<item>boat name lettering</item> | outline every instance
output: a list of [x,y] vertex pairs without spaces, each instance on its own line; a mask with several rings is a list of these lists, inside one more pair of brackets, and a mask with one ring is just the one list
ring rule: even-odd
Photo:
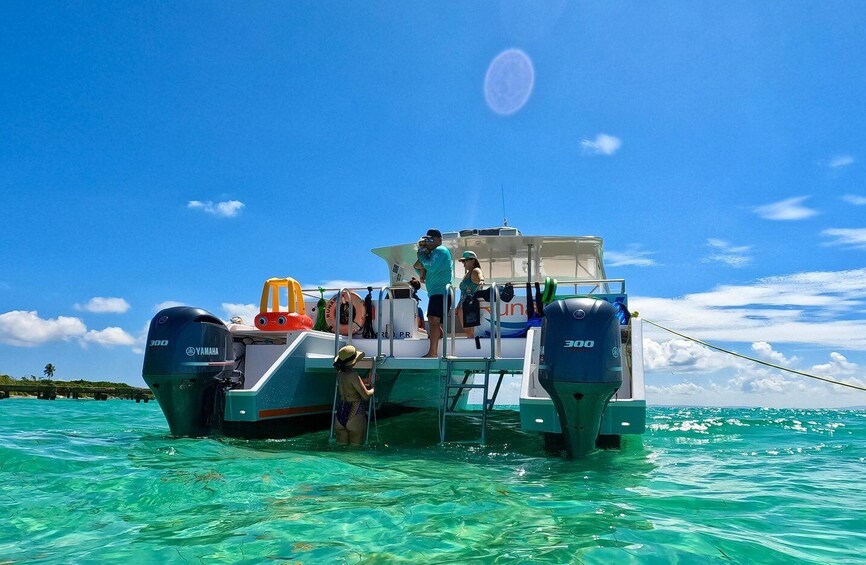
[[594,340],[565,340],[564,348],[594,348]]
[[150,340],[149,346],[154,347],[166,346],[169,344],[169,340]]
[[215,347],[189,347],[185,349],[188,356],[199,355],[209,355],[207,356],[219,355],[219,348]]
[[[412,337],[412,333],[408,331],[398,331],[393,334],[396,339],[407,339]],[[386,331],[383,331],[382,334],[383,338],[390,338],[390,334]]]

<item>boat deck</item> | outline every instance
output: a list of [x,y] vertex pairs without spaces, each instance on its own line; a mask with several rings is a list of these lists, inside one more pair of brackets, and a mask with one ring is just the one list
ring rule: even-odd
[[[440,374],[447,370],[447,362],[451,361],[452,371],[476,370],[483,371],[488,358],[482,357],[462,357],[434,358],[412,357],[385,357],[375,362],[378,370],[411,370],[417,372],[429,371],[436,374]],[[524,359],[520,357],[494,358],[490,363],[490,373],[496,373],[501,372],[518,373],[524,370]],[[309,353],[305,357],[305,369],[310,372],[333,372],[333,356]],[[364,358],[355,365],[359,369],[372,369],[374,358]]]

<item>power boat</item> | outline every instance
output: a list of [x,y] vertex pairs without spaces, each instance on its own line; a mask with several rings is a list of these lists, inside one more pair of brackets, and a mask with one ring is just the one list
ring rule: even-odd
[[[602,238],[586,236],[526,236],[511,226],[443,233],[443,242],[456,260],[465,251],[474,251],[485,275],[486,300],[481,300],[481,321],[468,338],[453,308],[443,320],[443,335],[436,358],[424,358],[429,342],[410,281],[419,250],[415,243],[376,248],[371,251],[387,263],[389,284],[380,288],[304,289],[292,278],[267,280],[254,326],[235,318],[229,324],[204,309],[182,306],[160,310],[150,322],[142,374],[163,411],[173,436],[186,437],[217,435],[256,438],[285,437],[332,426],[337,394],[333,362],[338,349],[350,344],[367,354],[355,367],[375,380],[375,392],[367,415],[390,409],[438,408],[441,442],[449,442],[448,424],[454,417],[471,416],[481,424],[476,442],[486,442],[487,415],[494,408],[504,378],[510,375],[521,379],[519,406],[521,429],[541,434],[547,446],[564,450],[569,457],[581,457],[600,447],[617,447],[623,435],[642,434],[646,428],[641,319],[630,314],[624,279],[607,279],[603,264]],[[463,274],[462,265],[455,260],[447,292],[453,299]],[[305,300],[318,297],[314,305]]]

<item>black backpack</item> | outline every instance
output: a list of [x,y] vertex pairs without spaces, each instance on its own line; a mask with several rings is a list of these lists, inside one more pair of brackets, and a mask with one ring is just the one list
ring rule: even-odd
[[462,304],[463,326],[465,328],[475,327],[480,325],[481,312],[479,300],[473,295],[468,294]]

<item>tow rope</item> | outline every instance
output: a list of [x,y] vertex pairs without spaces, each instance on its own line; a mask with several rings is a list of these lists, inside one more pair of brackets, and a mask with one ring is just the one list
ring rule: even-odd
[[[856,385],[842,382],[795,370],[737,353],[678,332],[645,318],[640,318],[644,321],[658,328],[683,338],[705,346],[709,348],[741,358],[766,366],[795,374],[801,376],[818,380],[832,384],[857,390],[866,391],[866,387]],[[639,313],[636,312],[631,315],[636,318]]]

